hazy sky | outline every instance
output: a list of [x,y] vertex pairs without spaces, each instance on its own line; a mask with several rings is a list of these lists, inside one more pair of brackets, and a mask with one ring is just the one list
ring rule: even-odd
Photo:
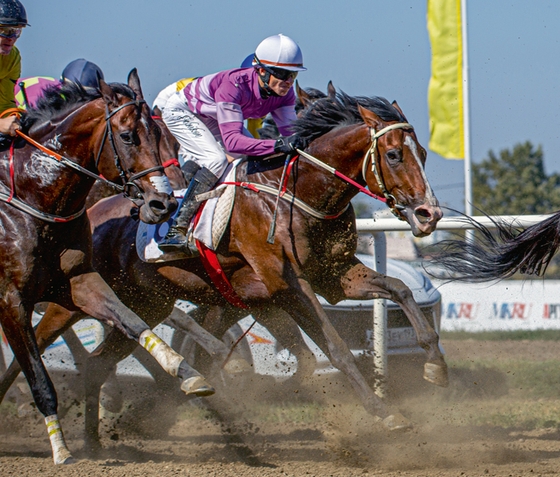
[[[267,36],[282,32],[297,41],[302,49],[307,70],[298,77],[301,86],[325,89],[329,79],[338,88],[352,95],[381,96],[397,101],[416,130],[422,144],[427,147],[429,135],[427,91],[430,74],[430,47],[426,24],[426,2],[422,0],[381,1],[377,0],[286,0],[282,2],[207,0],[22,0],[27,10],[30,25],[17,43],[23,58],[23,76],[59,76],[67,62],[81,57],[94,61],[103,69],[107,80],[125,82],[128,73],[134,66],[138,68],[145,96],[151,103],[160,89],[182,77],[197,76],[236,66]],[[543,146],[547,173],[560,172],[559,104],[560,96],[560,2],[556,0],[494,0],[468,0],[467,18],[468,22],[472,145],[472,158],[475,163],[485,158],[490,149],[496,152],[527,140]],[[426,172],[440,202],[462,210],[464,201],[464,161],[445,160],[430,151]]]

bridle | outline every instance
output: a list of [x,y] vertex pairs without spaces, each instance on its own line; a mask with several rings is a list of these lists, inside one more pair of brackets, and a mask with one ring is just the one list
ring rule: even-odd
[[396,129],[402,129],[415,130],[411,124],[402,122],[390,125],[378,131],[370,126],[370,132],[372,144],[366,153],[362,166],[362,174],[363,178],[366,182],[367,168],[369,162],[371,161],[371,169],[377,182],[379,188],[386,200],[387,205],[395,216],[401,220],[407,220],[402,212],[407,207],[398,202],[394,195],[390,194],[386,186],[380,171],[380,167],[378,149],[378,139],[385,134]]
[[[128,177],[122,166],[122,161],[118,153],[115,142],[110,119],[113,116],[124,108],[133,105],[140,109],[147,101],[135,99],[121,105],[110,112],[107,104],[105,105],[106,111],[105,119],[106,125],[95,163],[97,169],[105,143],[108,137],[113,153],[115,165],[119,173],[123,186],[106,180],[104,181],[112,187],[134,202],[143,200],[143,196],[144,190],[135,182],[140,178],[153,172],[163,172],[165,168],[161,165],[152,167],[131,175]],[[96,178],[100,179],[102,176],[96,176]]]

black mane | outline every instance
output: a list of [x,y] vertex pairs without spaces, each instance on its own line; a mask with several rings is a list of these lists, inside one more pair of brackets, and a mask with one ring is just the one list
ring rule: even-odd
[[[34,107],[29,107],[26,113],[22,117],[22,129],[27,132],[34,124],[48,121],[56,117],[65,116],[83,104],[101,97],[101,92],[93,88],[85,88],[79,84],[68,82],[59,87],[55,86],[50,86],[46,88]],[[119,83],[111,83],[109,85],[115,93],[134,99],[137,97],[132,89],[127,85]]]
[[308,109],[304,111],[303,115],[294,122],[292,128],[295,133],[309,142],[337,127],[361,123],[363,120],[358,109],[358,105],[374,112],[384,121],[405,121],[405,119],[399,111],[387,100],[381,97],[352,97],[342,92],[338,92],[336,102],[329,98],[320,99],[314,102]]

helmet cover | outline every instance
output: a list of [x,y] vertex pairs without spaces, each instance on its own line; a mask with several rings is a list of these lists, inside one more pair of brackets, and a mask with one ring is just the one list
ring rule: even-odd
[[282,34],[278,34],[269,37],[263,40],[257,47],[255,51],[255,57],[252,62],[253,66],[257,66],[261,64],[266,67],[271,67],[283,69],[291,71],[305,71],[306,69],[303,65],[303,56],[300,48],[294,40]]

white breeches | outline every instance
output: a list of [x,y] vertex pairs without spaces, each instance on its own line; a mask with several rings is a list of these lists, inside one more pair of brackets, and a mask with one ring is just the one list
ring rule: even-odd
[[187,107],[182,91],[171,96],[167,102],[163,111],[162,118],[170,131],[180,144],[180,153],[186,161],[191,160],[208,169],[217,177],[221,177],[227,167],[228,163],[225,151],[221,143],[221,138],[217,121],[214,126],[209,120],[207,125]]

